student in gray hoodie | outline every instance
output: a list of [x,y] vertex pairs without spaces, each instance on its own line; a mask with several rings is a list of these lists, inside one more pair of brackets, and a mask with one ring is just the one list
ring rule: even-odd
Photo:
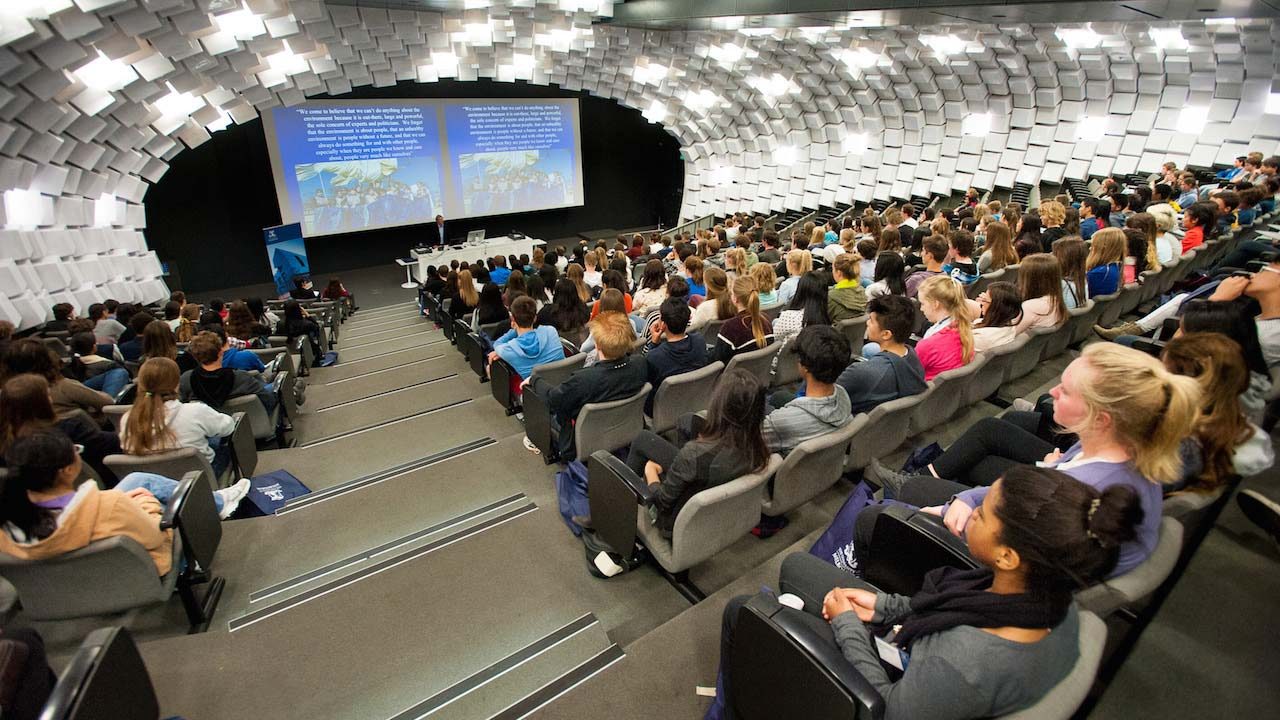
[[867,308],[867,340],[880,344],[881,350],[864,361],[853,361],[839,376],[835,383],[849,394],[852,414],[870,411],[882,403],[924,392],[927,388],[922,365],[914,350],[904,343],[910,336],[914,318],[914,306],[904,296],[888,295],[872,299]]
[[565,353],[556,328],[549,325],[534,327],[537,314],[536,302],[527,295],[516,297],[512,302],[510,310],[512,329],[494,341],[494,349],[489,356],[490,361],[500,358],[510,364],[521,378],[529,378],[535,366],[564,359]]
[[850,356],[851,346],[845,337],[829,325],[810,325],[802,330],[791,344],[806,390],[806,396],[798,397],[772,412],[765,418],[762,430],[766,443],[772,451],[784,455],[800,443],[843,427],[852,419],[850,399],[845,389],[835,383]]

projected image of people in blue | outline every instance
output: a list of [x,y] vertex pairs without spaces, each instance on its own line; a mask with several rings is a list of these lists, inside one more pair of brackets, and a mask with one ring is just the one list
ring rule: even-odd
[[458,156],[462,176],[464,215],[471,216],[498,214],[551,207],[559,207],[574,203],[573,190],[565,178],[571,177],[573,169],[572,151],[565,149],[546,149],[466,154]]
[[294,170],[303,204],[303,235],[313,235],[398,224],[428,222],[437,214],[443,213],[442,197],[438,185],[438,163],[435,157],[391,158],[299,164]]

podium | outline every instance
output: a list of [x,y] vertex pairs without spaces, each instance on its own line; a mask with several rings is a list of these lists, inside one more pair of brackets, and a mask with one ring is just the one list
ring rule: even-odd
[[406,281],[400,285],[405,289],[413,289],[418,287],[418,283],[414,281],[412,268],[419,263],[413,258],[397,258],[396,263],[404,268],[406,273]]

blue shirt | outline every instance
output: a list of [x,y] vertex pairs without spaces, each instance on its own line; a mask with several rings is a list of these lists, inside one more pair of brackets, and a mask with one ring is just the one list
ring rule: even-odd
[[510,275],[510,271],[507,267],[497,266],[490,273],[490,281],[498,285],[505,285]]
[[1081,235],[1084,240],[1089,240],[1099,229],[1098,219],[1094,217],[1089,217],[1081,222]]
[[1108,295],[1114,293],[1118,290],[1122,275],[1120,263],[1112,263],[1095,267],[1087,272],[1087,289],[1089,296],[1095,298],[1102,295]]
[[1177,201],[1176,201],[1180,207],[1184,209],[1198,201],[1198,196],[1195,190],[1189,190],[1178,196]]
[[706,290],[705,285],[696,284],[691,278],[687,278],[687,282],[689,289],[689,295],[700,295],[704,297],[706,296]]
[[240,370],[249,371],[263,371],[266,367],[259,357],[250,351],[233,348],[229,348],[223,353],[222,360],[223,367]]

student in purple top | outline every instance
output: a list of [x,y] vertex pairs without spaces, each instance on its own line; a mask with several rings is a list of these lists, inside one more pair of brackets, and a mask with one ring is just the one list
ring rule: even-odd
[[[922,512],[939,516],[953,533],[963,537],[965,526],[993,483],[1013,464],[1034,464],[1055,468],[1099,490],[1122,484],[1135,490],[1145,514],[1134,541],[1123,544],[1114,574],[1127,573],[1147,558],[1156,546],[1161,515],[1162,486],[1181,481],[1180,440],[1191,435],[1200,410],[1201,392],[1196,380],[1169,372],[1157,359],[1137,350],[1096,343],[1069,365],[1051,394],[1054,398],[1054,423],[1080,438],[1065,453],[1012,422],[992,417],[972,425],[951,447],[928,466],[929,475],[906,476],[888,471],[873,462],[872,473],[884,485],[886,497],[920,507]],[[855,529],[859,566],[866,566],[865,553],[877,513],[874,507],[860,514]]]

